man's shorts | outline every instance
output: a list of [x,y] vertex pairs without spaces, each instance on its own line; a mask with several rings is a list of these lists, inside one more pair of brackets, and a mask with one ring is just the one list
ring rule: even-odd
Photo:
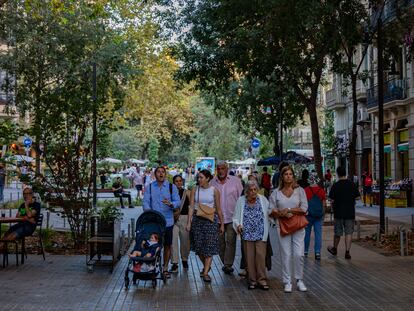
[[143,187],[143,185],[137,185],[135,186],[137,191],[142,191]]
[[166,227],[166,229],[164,237],[164,246],[170,246],[172,245],[173,237],[173,227],[175,226],[169,226],[171,227]]
[[343,236],[345,232],[345,235],[349,235],[353,234],[354,230],[354,222],[356,222],[352,219],[335,219],[334,222],[334,232],[335,236]]

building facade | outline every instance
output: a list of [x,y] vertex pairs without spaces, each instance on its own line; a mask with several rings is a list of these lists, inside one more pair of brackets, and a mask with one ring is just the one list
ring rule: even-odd
[[[399,49],[393,56],[387,56],[386,63],[390,64],[384,71],[384,140],[385,178],[396,182],[406,179],[414,180],[414,67],[411,61],[412,47],[414,33],[412,29],[406,33],[399,33],[395,35],[403,39]],[[357,130],[358,137],[357,142],[357,165],[355,175],[361,176],[362,171],[366,169],[373,173],[374,180],[378,178],[379,164],[378,135],[378,95],[377,62],[378,58],[376,47],[373,45],[368,47],[367,54],[363,61],[361,72],[368,72],[368,79],[364,82],[358,80],[357,85],[358,111]],[[334,111],[336,140],[343,148],[338,149],[336,155],[336,164],[347,166],[349,161],[347,152],[347,148],[352,127],[352,93],[350,87],[345,87],[341,76],[337,74],[332,74],[332,87],[327,93],[327,107]],[[407,12],[414,12],[414,0],[408,0],[400,1],[386,1],[382,17],[385,30],[396,22],[396,14],[403,9]],[[354,60],[357,65],[361,59],[364,46],[359,46]],[[373,20],[377,13],[372,11]]]

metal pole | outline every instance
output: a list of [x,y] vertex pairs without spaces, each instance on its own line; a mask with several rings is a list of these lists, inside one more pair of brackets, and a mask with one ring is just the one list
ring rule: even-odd
[[384,169],[384,139],[383,132],[384,115],[383,106],[384,102],[383,91],[384,82],[383,67],[383,49],[382,18],[381,14],[377,21],[377,32],[378,66],[377,70],[378,80],[378,137],[379,169],[379,181],[380,193],[379,197],[380,225],[380,232],[383,233],[385,232],[385,198]]
[[280,139],[280,159],[283,160],[282,158],[283,156],[283,104],[281,101],[280,106]]
[[96,207],[97,199],[97,170],[96,166],[97,148],[97,93],[97,86],[96,67],[96,63],[93,63],[93,74],[92,78],[93,92],[93,131],[92,138],[93,146],[92,169],[93,194],[93,207]]

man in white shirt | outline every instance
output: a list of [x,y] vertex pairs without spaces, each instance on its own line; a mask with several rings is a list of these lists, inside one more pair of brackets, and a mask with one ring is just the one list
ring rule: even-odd
[[137,198],[142,198],[143,190],[143,175],[140,171],[140,169],[137,165],[136,169],[133,170],[131,175],[132,175],[134,185],[137,191]]

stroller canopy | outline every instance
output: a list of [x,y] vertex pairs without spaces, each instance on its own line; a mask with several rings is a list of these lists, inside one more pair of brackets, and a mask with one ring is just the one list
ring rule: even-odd
[[156,211],[150,210],[142,213],[139,217],[136,222],[136,231],[138,234],[143,232],[148,233],[156,232],[162,234],[165,232],[166,226],[166,221],[164,216],[160,213]]

